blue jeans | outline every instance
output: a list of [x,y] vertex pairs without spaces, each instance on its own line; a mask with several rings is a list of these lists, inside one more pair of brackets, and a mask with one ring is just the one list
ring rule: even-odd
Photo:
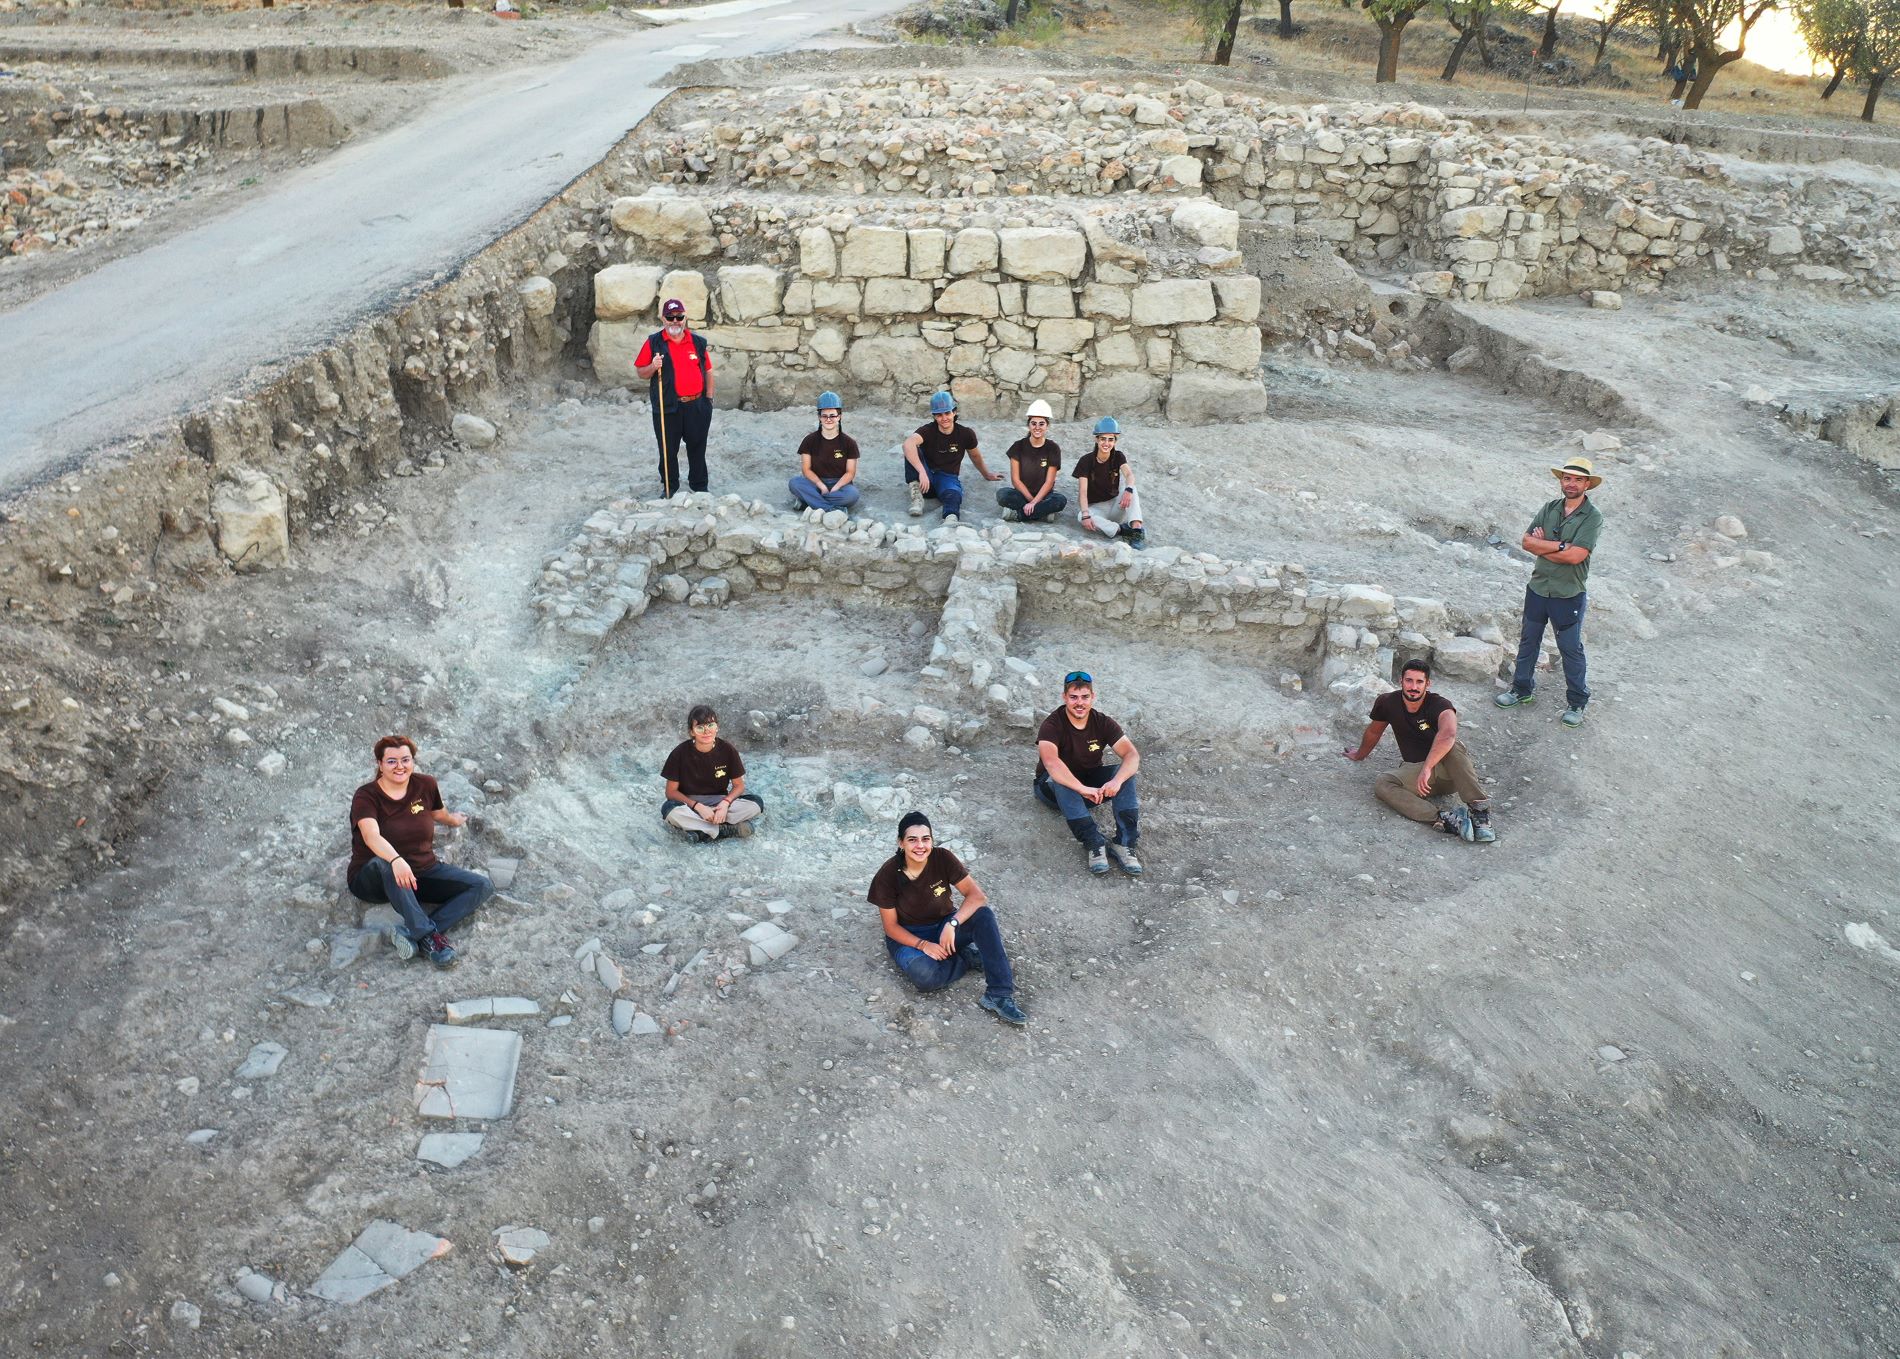
[[1037,522],[1053,518],[1068,506],[1067,498],[1062,493],[1052,491],[1041,501],[1033,515],[1026,512],[1027,498],[1012,485],[997,490],[997,503],[1004,508],[1014,510],[1022,514],[1026,521]]
[[[886,935],[885,944],[891,959],[920,991],[933,991],[949,986],[973,967],[964,954],[973,944],[980,958],[988,996],[1010,995],[1014,992],[1013,973],[1004,947],[999,925],[991,908],[983,906],[958,928],[958,951],[940,962],[917,948],[902,944]],[[950,914],[930,924],[907,926],[915,935],[936,943]]]
[[[924,482],[923,495],[927,498],[938,498],[941,504],[944,517],[960,513],[964,492],[959,475],[931,470]],[[907,484],[920,481],[917,472],[907,457],[904,461],[905,479]]]
[[857,503],[861,495],[855,481],[828,492],[820,488],[817,482],[801,474],[791,478],[788,485],[791,494],[808,507],[824,510],[849,508]]
[[[493,891],[491,881],[483,875],[440,862],[429,868],[415,871],[416,887],[413,891],[397,885],[391,864],[374,856],[359,869],[349,885],[351,893],[361,901],[392,904],[403,919],[409,938],[419,941],[436,932],[445,932],[474,912]],[[426,910],[425,903],[436,908]]]
[[1527,589],[1523,610],[1522,628],[1511,688],[1519,695],[1531,695],[1535,686],[1535,670],[1543,634],[1547,624],[1554,632],[1561,656],[1569,707],[1581,709],[1587,705],[1591,694],[1586,681],[1586,662],[1581,629],[1587,605],[1587,593],[1566,599],[1550,599]]
[[[1039,766],[1034,781],[1034,793],[1046,805],[1059,811],[1067,821],[1076,839],[1092,850],[1107,843],[1093,817],[1094,806],[1077,792],[1054,782]],[[1139,806],[1135,778],[1130,777],[1111,801],[1117,829],[1115,843],[1131,848],[1137,844],[1139,833]],[[1106,766],[1070,771],[1079,781],[1092,788],[1100,788],[1116,776],[1119,766]]]

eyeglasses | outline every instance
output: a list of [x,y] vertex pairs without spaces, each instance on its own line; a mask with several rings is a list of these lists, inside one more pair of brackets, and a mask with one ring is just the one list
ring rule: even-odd
[[382,761],[383,765],[395,767],[415,764],[413,756],[403,755],[405,756],[387,756]]
[[837,411],[828,411],[819,412],[819,418],[822,420],[836,420],[841,418],[841,413]]
[[1080,684],[1093,684],[1093,679],[1090,673],[1078,670],[1065,675],[1063,682],[1065,687]]

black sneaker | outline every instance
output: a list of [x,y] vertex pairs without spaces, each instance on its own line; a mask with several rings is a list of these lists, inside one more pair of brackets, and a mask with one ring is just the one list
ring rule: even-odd
[[417,942],[416,946],[419,954],[440,968],[451,968],[458,960],[457,951],[442,933],[438,931]]
[[1012,1026],[1026,1026],[1027,1017],[1014,1000],[1013,996],[1006,994],[993,996],[986,994],[979,1001],[979,1006]]
[[1132,549],[1139,550],[1145,550],[1146,543],[1145,530],[1141,529],[1125,529],[1122,536],[1126,538]]

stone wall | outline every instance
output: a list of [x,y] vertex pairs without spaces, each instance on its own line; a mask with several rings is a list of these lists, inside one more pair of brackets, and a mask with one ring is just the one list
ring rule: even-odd
[[1430,655],[1444,679],[1490,683],[1507,658],[1497,617],[1463,612],[1434,599],[1397,597],[1370,585],[1314,582],[1300,565],[1226,559],[1167,546],[1140,554],[1124,544],[1081,542],[1058,531],[997,525],[932,529],[850,518],[843,510],[790,515],[735,497],[683,492],[669,501],[616,501],[589,518],[578,535],[546,564],[534,600],[546,626],[594,644],[656,603],[715,608],[752,597],[812,589],[939,617],[938,629],[920,678],[958,694],[958,700],[1022,725],[1050,702],[1028,666],[1007,654],[1010,637],[1021,619],[1068,617],[1078,597],[1107,628],[1240,643],[1254,666],[1279,665],[1338,698],[1345,716],[1362,716],[1369,697],[1390,688],[1394,664],[1408,655]]
[[[1246,418],[1266,409],[1260,378],[1260,280],[1242,271],[1238,214],[1200,199],[1166,206],[1156,219],[1133,223],[1050,210],[1045,224],[975,225],[952,213],[925,227],[788,215],[779,208],[658,193],[617,199],[608,216],[625,253],[645,262],[614,263],[594,275],[595,317],[587,351],[602,382],[633,385],[633,358],[653,329],[659,299],[677,295],[717,351],[715,393],[724,404],[770,409],[809,403],[820,389],[903,409],[946,387],[971,414],[1017,413],[1028,400],[1046,398],[1059,416],[1162,412],[1177,421]],[[729,237],[750,243],[767,262],[694,267]]]
[[1655,283],[1680,266],[1788,271],[1816,283],[1890,286],[1898,280],[1894,204],[1870,189],[1818,182],[1798,197],[1747,189],[1708,155],[1651,138],[1613,164],[1595,161],[1544,135],[1507,133],[1417,105],[1286,105],[1189,81],[1173,85],[938,76],[876,79],[846,95],[808,87],[698,92],[650,120],[622,168],[657,182],[710,182],[778,191],[908,195],[928,200],[1064,196],[1127,201],[1155,196],[1206,195],[1253,221],[1314,234],[1351,259],[1410,271],[1431,295],[1488,300]]

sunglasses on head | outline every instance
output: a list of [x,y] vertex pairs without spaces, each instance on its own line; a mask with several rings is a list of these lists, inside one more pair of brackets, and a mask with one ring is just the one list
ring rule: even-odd
[[1065,687],[1078,684],[1093,684],[1093,679],[1090,673],[1078,670],[1065,675],[1063,682]]

